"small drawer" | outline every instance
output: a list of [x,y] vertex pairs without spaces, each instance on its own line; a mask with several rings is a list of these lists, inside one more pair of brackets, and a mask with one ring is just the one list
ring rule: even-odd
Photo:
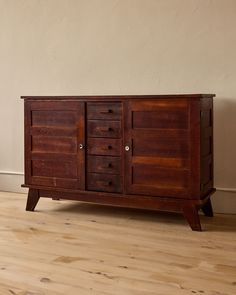
[[120,174],[121,170],[121,161],[120,157],[100,156],[88,156],[87,161],[87,170],[88,172],[99,173],[118,174]]
[[121,140],[119,139],[98,138],[97,138],[88,138],[88,142],[87,143],[88,147],[87,152],[88,150],[88,154],[95,155],[120,156],[121,152]]
[[120,138],[121,136],[121,122],[119,121],[113,121],[93,120],[88,120],[87,123],[87,133],[89,137],[101,137],[116,138]]
[[121,179],[119,175],[98,174],[94,173],[88,173],[87,176],[87,189],[89,190],[111,192],[119,193],[122,191],[121,184]]
[[121,116],[121,103],[116,103],[118,102],[112,103],[103,103],[97,102],[99,103],[92,102],[88,102],[87,105],[87,118],[90,120],[97,119],[116,120],[120,120]]

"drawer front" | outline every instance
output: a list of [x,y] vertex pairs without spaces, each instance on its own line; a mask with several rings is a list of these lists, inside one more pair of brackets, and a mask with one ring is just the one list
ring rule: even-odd
[[103,103],[97,102],[99,103],[92,102],[88,102],[87,105],[87,118],[90,120],[96,119],[115,120],[120,120],[121,116],[121,103],[116,102],[114,103]]
[[121,123],[120,121],[94,120],[88,120],[87,125],[87,133],[89,137],[97,137],[116,138],[120,138],[121,136]]
[[119,175],[100,174],[92,173],[88,173],[87,176],[87,188],[88,190],[99,191],[112,192],[119,193],[122,191],[121,186],[121,179]]
[[88,141],[88,154],[95,155],[97,155],[120,156],[121,152],[121,141],[120,139],[116,139],[96,138],[89,138]]
[[99,173],[118,174],[120,174],[121,168],[121,161],[120,157],[100,156],[88,156],[87,161],[87,170],[88,172]]

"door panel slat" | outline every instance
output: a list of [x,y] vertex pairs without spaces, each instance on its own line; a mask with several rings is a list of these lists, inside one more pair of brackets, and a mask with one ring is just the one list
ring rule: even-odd
[[85,169],[84,164],[85,150],[78,150],[78,143],[84,143],[84,102],[74,102],[66,103],[63,101],[29,101],[26,108],[29,113],[28,130],[31,131],[26,134],[29,145],[29,150],[27,154],[26,163],[29,167],[29,171],[26,179],[28,184],[56,186],[63,188],[84,189],[85,185]]
[[189,198],[190,177],[190,155],[189,132],[189,112],[188,103],[184,98],[172,101],[161,100],[155,101],[132,101],[125,103],[125,144],[130,145],[130,150],[125,153],[125,166],[126,172],[125,185],[126,193],[133,194],[141,194],[157,196],[169,196],[179,198]]

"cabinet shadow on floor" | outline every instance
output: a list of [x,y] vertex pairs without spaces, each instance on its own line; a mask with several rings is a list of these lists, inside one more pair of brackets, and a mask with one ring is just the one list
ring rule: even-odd
[[[167,212],[150,210],[130,208],[126,208],[122,207],[106,205],[85,203],[75,201],[71,204],[65,203],[63,205],[63,200],[59,201],[55,201],[58,205],[53,210],[53,212],[61,212],[70,213],[70,216],[82,215],[86,216],[90,218],[92,222],[97,222],[96,218],[112,218],[117,221],[122,223],[123,220],[132,220],[141,221],[144,223],[151,223],[155,222],[160,225],[172,224],[175,226],[183,226],[188,229],[187,223],[182,214],[177,213],[173,212]],[[231,215],[223,214],[217,214],[212,218],[204,216],[200,210],[199,212],[201,221],[204,232],[236,232],[236,221],[235,216]]]

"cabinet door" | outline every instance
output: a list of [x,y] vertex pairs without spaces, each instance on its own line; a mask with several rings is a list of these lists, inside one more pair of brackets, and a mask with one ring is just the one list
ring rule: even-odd
[[140,194],[158,196],[183,197],[189,197],[191,177],[190,172],[191,159],[190,158],[190,146],[189,137],[190,133],[189,122],[189,102],[185,99],[161,99],[157,100],[149,100],[145,101],[137,100],[126,102],[125,113],[125,171],[126,175],[125,180],[125,189],[127,194]]
[[35,101],[25,101],[25,172],[26,184],[52,187],[76,189],[84,189],[85,183],[84,161],[85,157],[84,153],[84,149],[80,150],[78,145],[84,143],[84,103],[75,101],[49,101],[35,100]]

